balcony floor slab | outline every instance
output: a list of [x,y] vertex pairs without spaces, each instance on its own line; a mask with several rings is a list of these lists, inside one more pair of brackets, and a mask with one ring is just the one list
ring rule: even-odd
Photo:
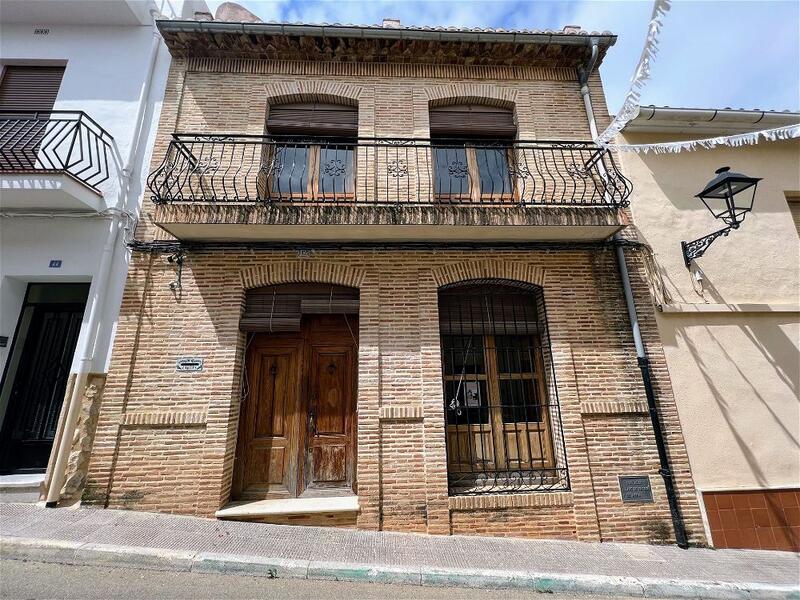
[[615,208],[591,206],[479,206],[414,206],[380,205],[352,206],[342,205],[312,206],[217,203],[175,204],[157,205],[153,222],[179,240],[216,242],[271,241],[295,241],[299,242],[334,241],[417,242],[433,241],[456,242],[514,242],[576,240],[589,241],[606,239],[624,227],[627,221],[623,212]]
[[0,173],[0,210],[21,211],[78,211],[97,212],[105,208],[105,203],[101,194],[78,180],[68,173],[60,172],[34,173],[5,173]]

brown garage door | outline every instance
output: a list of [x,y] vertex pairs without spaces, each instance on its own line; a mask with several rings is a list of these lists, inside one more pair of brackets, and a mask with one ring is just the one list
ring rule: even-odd
[[736,492],[713,492],[703,493],[713,544],[716,548],[737,548],[800,551],[800,489]]

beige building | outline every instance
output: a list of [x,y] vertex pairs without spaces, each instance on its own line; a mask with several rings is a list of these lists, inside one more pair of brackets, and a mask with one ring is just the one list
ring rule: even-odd
[[[657,317],[695,482],[703,507],[707,533],[716,547],[800,548],[800,351],[800,242],[798,238],[798,210],[800,206],[800,140],[762,141],[756,145],[681,152],[676,154],[622,153],[622,163],[637,192],[631,208],[637,230],[653,250],[663,284]],[[800,122],[800,114],[734,110],[698,110],[643,107],[639,116],[625,127],[624,142],[634,144],[697,139],[778,127]],[[679,242],[694,240],[724,227],[695,196],[722,166],[759,179],[753,209],[738,230],[717,239],[687,270]]]

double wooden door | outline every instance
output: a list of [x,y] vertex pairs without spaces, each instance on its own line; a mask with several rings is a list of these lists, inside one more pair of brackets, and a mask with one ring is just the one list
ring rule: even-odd
[[355,336],[358,328],[356,315],[304,315],[301,322],[301,331],[296,333],[254,333],[247,350],[246,380],[240,421],[233,491],[234,498],[250,500],[351,494],[355,492],[356,379],[357,343]]

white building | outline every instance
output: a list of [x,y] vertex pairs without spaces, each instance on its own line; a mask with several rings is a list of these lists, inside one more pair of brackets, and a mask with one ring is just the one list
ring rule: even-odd
[[0,14],[0,371],[0,496],[7,498],[43,498],[52,503],[59,500],[63,483],[66,500],[89,450],[61,432],[93,428],[93,402],[106,374],[130,255],[125,243],[131,236],[143,197],[151,152],[171,57],[154,26],[155,18],[190,18],[198,11],[208,11],[204,2],[193,0],[88,0],[48,1],[4,0]]

